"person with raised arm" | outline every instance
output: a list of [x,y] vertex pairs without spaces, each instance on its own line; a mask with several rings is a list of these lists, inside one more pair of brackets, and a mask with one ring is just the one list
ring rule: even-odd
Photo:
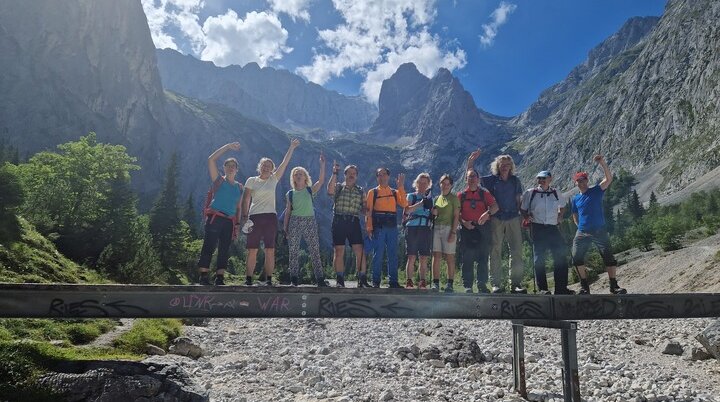
[[[502,293],[504,288],[502,281],[502,249],[507,241],[510,253],[510,293],[528,293],[522,285],[524,267],[522,257],[522,230],[520,210],[522,189],[520,179],[514,174],[515,164],[511,155],[498,155],[490,166],[492,174],[481,178],[480,185],[485,188],[493,195],[499,208],[498,213],[493,213],[489,222],[492,239],[489,261],[493,293]],[[473,168],[474,160],[468,160],[468,170]]]
[[294,151],[300,144],[299,139],[292,139],[289,147],[280,165],[276,169],[273,161],[266,157],[261,158],[257,166],[257,171],[259,175],[248,178],[246,182],[242,200],[242,219],[246,221],[242,231],[247,231],[247,252],[246,285],[251,286],[253,282],[253,275],[257,260],[257,254],[261,241],[264,245],[265,259],[264,267],[266,278],[266,286],[272,286],[272,276],[275,265],[275,240],[277,232],[276,195],[276,188],[285,171]]
[[344,257],[346,240],[354,253],[358,275],[358,287],[369,287],[366,271],[366,264],[363,264],[363,253],[370,250],[364,250],[362,230],[360,220],[360,216],[365,214],[367,208],[363,190],[357,183],[358,169],[356,165],[347,165],[344,170],[344,182],[338,183],[337,177],[341,166],[334,160],[332,174],[327,186],[327,193],[333,200],[332,238],[334,248],[333,263],[336,274],[336,287],[345,287],[345,276]]
[[286,210],[283,227],[288,239],[289,255],[289,269],[291,277],[291,285],[296,286],[300,285],[299,272],[300,242],[304,238],[308,247],[316,280],[317,287],[327,287],[320,256],[318,226],[316,221],[313,200],[325,180],[325,156],[321,153],[319,158],[320,170],[318,180],[313,184],[308,171],[302,167],[294,167],[291,172],[290,182],[291,188],[286,195]]
[[[461,269],[463,283],[466,293],[473,293],[473,281],[477,279],[478,293],[488,293],[487,283],[488,279],[488,256],[491,245],[491,237],[488,223],[491,214],[497,213],[499,209],[495,200],[491,193],[486,189],[479,186],[479,172],[473,168],[468,168],[466,172],[466,179],[467,187],[457,195],[460,201],[460,231],[459,248],[462,254]],[[478,149],[471,153],[468,159],[470,165],[474,165],[474,161],[480,156],[482,150]]]
[[434,217],[433,232],[433,248],[432,271],[433,281],[431,289],[436,292],[440,290],[440,269],[441,261],[444,257],[447,265],[447,283],[444,291],[447,293],[454,293],[455,261],[457,234],[457,228],[459,224],[460,208],[460,204],[456,194],[452,193],[453,180],[449,174],[443,174],[439,180],[441,192],[435,199],[433,204],[432,213]]
[[530,237],[532,241],[533,261],[536,284],[541,294],[548,295],[552,294],[549,290],[546,275],[546,254],[550,253],[553,260],[553,270],[555,294],[559,295],[575,293],[567,288],[568,280],[567,246],[563,238],[558,225],[561,223],[567,201],[564,195],[551,186],[552,176],[551,171],[543,170],[536,175],[537,185],[526,190],[522,197],[521,212],[525,220],[529,223]]
[[407,195],[408,204],[404,212],[404,224],[406,231],[406,248],[407,252],[406,275],[406,288],[414,288],[413,280],[414,276],[415,261],[419,258],[419,274],[418,289],[427,289],[426,280],[428,258],[431,256],[432,242],[432,210],[433,202],[431,193],[432,181],[429,173],[420,173],[412,184],[416,191]]
[[388,288],[402,288],[398,281],[398,259],[397,255],[398,237],[397,217],[398,207],[407,207],[407,201],[404,186],[404,174],[400,173],[396,179],[397,190],[389,187],[390,169],[383,167],[376,169],[376,175],[378,186],[368,191],[366,199],[367,206],[366,221],[366,230],[374,249],[372,267],[372,287],[380,288],[383,258],[387,249]]
[[203,243],[198,264],[200,285],[210,285],[209,276],[209,269],[213,253],[217,246],[218,252],[216,263],[216,272],[214,280],[214,285],[224,285],[224,275],[229,256],[228,251],[233,238],[237,235],[241,205],[242,185],[235,180],[238,172],[238,161],[234,158],[227,158],[223,163],[223,169],[224,175],[220,175],[217,166],[218,159],[226,152],[231,150],[236,151],[240,149],[240,145],[237,141],[225,145],[213,152],[208,158],[208,169],[212,184],[208,197],[211,201],[204,211],[206,217]]
[[572,251],[572,258],[581,282],[581,288],[578,294],[589,294],[590,290],[585,263],[585,256],[590,245],[594,244],[600,252],[608,274],[610,285],[610,294],[623,294],[627,293],[626,289],[619,287],[616,277],[617,262],[611,250],[609,236],[605,226],[605,221],[602,204],[605,192],[612,182],[613,176],[603,156],[598,154],[594,157],[594,161],[602,167],[604,175],[603,180],[597,185],[589,187],[589,176],[587,172],[577,172],[574,176],[574,180],[580,192],[571,199],[571,209],[573,220],[577,226],[577,231],[573,240]]

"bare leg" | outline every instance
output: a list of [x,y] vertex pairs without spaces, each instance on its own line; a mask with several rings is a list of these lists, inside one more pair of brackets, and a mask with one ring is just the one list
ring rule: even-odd
[[442,253],[438,252],[433,252],[432,267],[432,279],[435,280],[440,280],[440,265],[442,257]]
[[345,246],[343,245],[341,246],[334,246],[333,266],[336,272],[344,272],[344,256]]
[[254,248],[256,249],[248,249],[247,261],[246,270],[246,276],[253,276],[256,266],[258,249]]
[[366,271],[366,267],[363,263],[363,252],[364,254],[363,245],[361,244],[356,244],[351,246],[356,260],[356,268],[358,272],[364,272]]
[[264,267],[266,275],[267,281],[271,278],[274,270],[275,264],[275,252],[274,248],[265,248],[265,258]]
[[453,280],[454,280],[455,276],[455,255],[453,254],[444,254],[448,268],[448,278],[446,279]]
[[416,259],[416,255],[408,255],[407,258],[406,271],[406,275],[408,280],[413,280],[415,275],[414,274],[414,268]]
[[419,259],[419,268],[420,280],[426,280],[428,256],[420,256]]

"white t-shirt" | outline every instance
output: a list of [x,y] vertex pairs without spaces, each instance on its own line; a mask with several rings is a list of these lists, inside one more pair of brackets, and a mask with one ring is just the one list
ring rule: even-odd
[[252,199],[249,211],[249,215],[253,215],[265,213],[276,213],[276,188],[278,181],[273,173],[268,179],[264,180],[259,177],[260,176],[249,177],[245,184],[245,188],[251,190],[251,195]]
[[[558,213],[559,209],[565,207],[568,201],[563,194],[552,188],[549,188],[548,192],[544,192],[541,186],[539,186],[525,191],[522,197],[521,209],[526,210],[531,209],[528,211],[532,216],[531,222],[546,225],[558,225]],[[536,192],[535,196],[531,197],[534,190]],[[532,205],[530,202],[532,197]]]

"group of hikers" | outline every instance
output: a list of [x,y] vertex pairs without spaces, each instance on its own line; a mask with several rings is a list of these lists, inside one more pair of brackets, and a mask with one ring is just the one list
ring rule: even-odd
[[[505,243],[509,248],[510,293],[528,293],[523,286],[522,235],[523,225],[530,230],[536,285],[540,294],[551,294],[546,277],[546,258],[548,253],[552,256],[555,295],[575,294],[568,286],[567,247],[559,228],[568,200],[552,186],[552,173],[546,170],[538,172],[533,188],[523,190],[511,155],[498,155],[490,165],[491,174],[481,177],[474,165],[481,153],[479,149],[469,155],[465,174],[466,188],[458,193],[452,193],[453,179],[448,173],[439,178],[440,194],[432,196],[433,181],[429,173],[420,173],[413,182],[413,192],[405,192],[403,172],[397,175],[394,188],[390,186],[391,172],[387,167],[376,168],[377,186],[366,192],[357,183],[359,171],[356,165],[347,165],[343,171],[343,182],[339,178],[341,165],[334,161],[326,191],[333,201],[332,238],[334,249],[333,263],[337,287],[345,287],[345,248],[348,243],[354,255],[358,274],[358,287],[381,287],[383,261],[387,261],[388,288],[427,288],[427,262],[432,256],[430,289],[440,291],[441,261],[445,260],[447,266],[445,292],[453,292],[456,269],[456,249],[461,252],[461,275],[465,292],[472,293],[475,284],[479,293],[504,293],[502,251]],[[258,250],[263,242],[265,284],[271,287],[275,261],[275,243],[278,227],[276,208],[276,187],[301,141],[293,139],[279,167],[270,158],[261,158],[257,166],[257,176],[249,177],[243,186],[237,181],[238,161],[228,157],[223,163],[223,176],[218,169],[218,160],[226,151],[241,149],[238,142],[227,144],[212,153],[208,159],[208,169],[212,183],[204,213],[206,217],[204,240],[198,264],[201,285],[210,285],[210,264],[214,250],[218,249],[214,285],[223,285],[230,244],[241,230],[247,235],[247,260],[246,285],[252,285]],[[594,244],[600,252],[608,273],[611,294],[627,293],[616,281],[616,266],[604,220],[602,202],[604,193],[612,181],[612,175],[603,156],[597,154],[594,159],[603,169],[604,179],[597,185],[590,187],[588,172],[577,172],[573,179],[580,192],[570,199],[572,217],[578,228],[572,243],[571,258],[581,282],[580,294],[590,294],[585,258],[590,246]],[[321,153],[319,175],[314,184],[307,169],[295,166],[290,173],[291,190],[285,194],[286,208],[282,218],[282,227],[286,235],[289,249],[289,269],[292,286],[299,285],[300,242],[305,239],[318,287],[328,286],[321,263],[318,226],[315,216],[314,200],[325,181],[325,158]],[[407,250],[406,281],[404,287],[399,283],[397,251],[399,235],[398,212],[401,208]],[[367,272],[366,254],[373,254],[370,279]],[[419,274],[417,285],[414,280],[417,261]]]

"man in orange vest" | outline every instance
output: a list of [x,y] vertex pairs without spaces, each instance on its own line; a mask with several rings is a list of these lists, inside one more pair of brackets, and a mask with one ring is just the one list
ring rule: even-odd
[[366,227],[368,235],[371,240],[374,255],[372,265],[372,277],[373,287],[380,288],[382,264],[384,253],[387,250],[389,288],[402,288],[398,281],[398,259],[397,255],[398,237],[397,217],[399,207],[407,207],[407,200],[404,188],[404,174],[400,173],[397,177],[397,190],[389,187],[390,172],[388,168],[382,167],[377,169],[376,174],[378,186],[368,191],[366,201],[368,210],[366,216]]

